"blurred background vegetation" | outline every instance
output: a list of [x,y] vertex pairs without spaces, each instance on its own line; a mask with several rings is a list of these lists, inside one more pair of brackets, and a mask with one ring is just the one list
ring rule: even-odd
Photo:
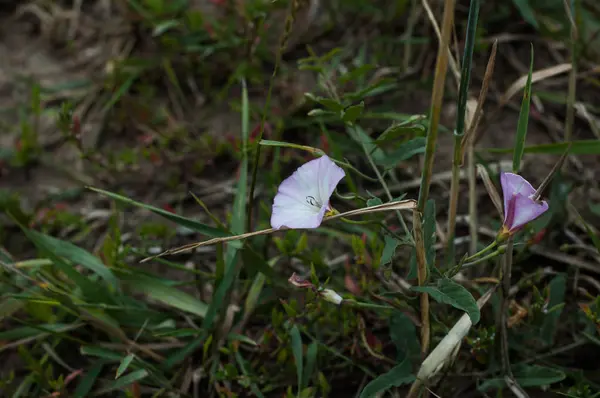
[[[279,183],[312,154],[279,142],[315,147],[352,166],[332,200],[336,208],[346,210],[396,199],[418,197],[444,1],[410,0],[1,0],[0,13],[0,392],[4,397],[336,397],[405,396],[421,363],[414,249],[403,233],[404,218],[395,214],[370,215],[357,224],[331,223],[310,231],[288,231],[236,243],[216,245],[140,263],[143,258],[191,242],[268,228],[272,202]],[[533,85],[522,174],[537,187],[572,140],[569,157],[546,193],[551,210],[520,233],[516,247],[509,318],[509,338],[515,378],[532,397],[561,396],[588,398],[600,396],[600,279],[600,127],[600,5],[594,0],[481,1],[474,45],[469,96],[477,99],[494,42],[498,53],[472,155],[498,183],[498,171],[509,169],[533,47]],[[423,228],[430,232],[426,247],[444,272],[452,269],[444,260],[455,121],[470,1],[456,2],[448,72],[430,198]],[[494,357],[495,317],[500,302],[494,296],[464,340],[451,363],[426,385],[441,398],[509,395]],[[482,184],[469,194],[464,172],[459,195],[478,199],[476,235],[481,242],[491,242],[501,222]],[[462,314],[463,305],[432,301],[432,347],[436,346]],[[494,259],[452,277],[478,299],[496,279],[490,277]],[[287,282],[293,273],[365,305],[334,305]],[[469,232],[468,200],[459,200],[456,221],[456,259],[477,246]]]

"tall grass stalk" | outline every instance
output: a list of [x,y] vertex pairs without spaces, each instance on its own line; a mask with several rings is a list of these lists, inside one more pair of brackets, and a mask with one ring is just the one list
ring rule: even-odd
[[[417,208],[413,213],[413,231],[415,240],[417,264],[418,284],[421,286],[425,284],[427,277],[427,268],[421,219],[428,197],[430,186],[438,132],[443,97],[448,66],[448,51],[453,25],[455,0],[445,0],[441,39],[438,49],[434,80],[432,92],[429,130],[427,135],[425,156]],[[430,339],[429,298],[427,293],[421,293],[420,299],[421,321],[421,350],[424,355],[428,352]]]
[[454,242],[459,188],[460,186],[460,169],[463,163],[462,146],[462,141],[465,131],[465,123],[467,108],[468,91],[472,66],[472,59],[479,9],[479,0],[472,0],[470,4],[464,52],[461,72],[456,129],[454,133],[454,141],[452,171],[451,188],[449,204],[446,249],[446,266],[453,266],[455,259],[455,247]]

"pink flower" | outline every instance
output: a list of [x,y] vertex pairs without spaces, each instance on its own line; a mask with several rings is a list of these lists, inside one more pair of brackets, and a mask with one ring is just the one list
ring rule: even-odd
[[327,211],[331,210],[329,200],[339,181],[345,176],[345,172],[328,157],[324,155],[320,158],[309,161],[296,170],[293,174],[282,182],[274,199],[271,220],[271,226],[277,229],[284,227],[295,229],[310,228],[315,228],[319,227]]
[[534,220],[548,210],[549,207],[546,201],[541,201],[534,198],[536,191],[529,182],[522,177],[512,173],[501,173],[501,182],[504,200],[504,212],[503,233],[512,234],[516,232],[529,222]]

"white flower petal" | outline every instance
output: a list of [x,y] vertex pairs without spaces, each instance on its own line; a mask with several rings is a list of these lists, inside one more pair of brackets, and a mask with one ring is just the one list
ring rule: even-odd
[[330,197],[339,181],[345,176],[345,172],[326,156],[308,162],[299,168],[279,186],[278,192],[274,200],[271,221],[272,228],[280,228],[284,226],[290,228],[315,228],[319,226],[327,209]]

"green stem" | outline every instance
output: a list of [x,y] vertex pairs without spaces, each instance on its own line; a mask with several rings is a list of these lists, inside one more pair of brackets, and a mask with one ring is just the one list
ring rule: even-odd
[[[384,190],[389,201],[393,201],[393,196],[392,196],[388,186],[373,159],[363,142],[362,147],[364,152],[382,187]],[[411,238],[411,234],[399,210],[395,212],[403,229],[407,237]]]
[[496,247],[498,243],[497,241],[493,241],[490,245],[478,252],[466,258],[465,261],[469,261],[483,254]]
[[503,250],[499,249],[489,254],[471,262],[465,263],[461,266],[461,269],[467,268],[476,265],[493,258],[503,253],[505,251]]
[[459,93],[456,129],[454,133],[454,147],[452,169],[451,189],[450,194],[446,246],[446,265],[450,265],[454,263],[455,259],[455,246],[454,242],[455,238],[457,208],[460,183],[460,169],[463,163],[462,148],[462,141],[465,131],[465,123],[467,108],[468,91],[472,64],[472,59],[479,8],[479,0],[471,0],[467,26],[467,30],[465,44],[465,50],[463,56]]

